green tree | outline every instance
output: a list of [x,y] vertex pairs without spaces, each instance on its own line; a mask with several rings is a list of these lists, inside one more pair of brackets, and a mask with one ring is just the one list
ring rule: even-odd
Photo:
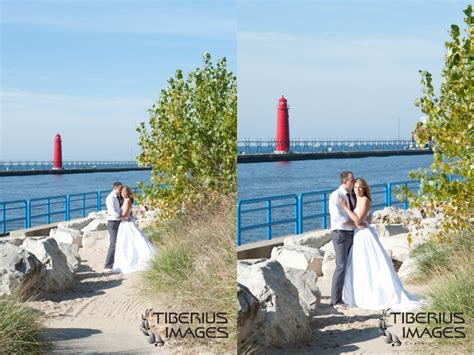
[[[426,123],[419,122],[415,129],[415,136],[418,144],[423,145],[430,143],[433,151],[433,161],[430,169],[409,172],[411,178],[419,178],[421,182],[419,194],[414,194],[405,190],[409,195],[412,206],[420,208],[430,216],[440,212],[444,217],[441,232],[448,230],[462,230],[472,222],[474,207],[474,188],[473,183],[474,167],[473,152],[474,130],[474,93],[473,89],[474,81],[474,50],[472,39],[474,32],[472,10],[472,6],[468,5],[465,11],[466,37],[461,37],[460,28],[456,25],[451,26],[450,35],[451,39],[445,42],[446,52],[439,95],[437,98],[432,82],[432,75],[426,71],[421,71],[422,97],[415,103],[427,117]],[[455,176],[451,182],[451,176]]]
[[169,79],[167,88],[163,89],[157,101],[149,111],[150,115],[148,128],[143,121],[137,129],[140,137],[139,144],[142,150],[139,161],[142,165],[149,165],[152,169],[150,186],[142,185],[145,202],[161,209],[163,218],[171,217],[175,212],[199,201],[204,201],[215,193],[232,193],[236,191],[236,152],[237,108],[237,89],[236,78],[227,66],[226,58],[219,59],[213,66],[210,53],[203,53],[204,65],[190,72],[185,79],[182,70],[178,69],[173,77]]

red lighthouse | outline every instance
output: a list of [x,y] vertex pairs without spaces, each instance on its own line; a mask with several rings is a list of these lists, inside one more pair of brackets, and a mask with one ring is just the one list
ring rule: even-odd
[[289,118],[287,102],[286,98],[282,95],[283,96],[279,99],[279,103],[277,109],[277,125],[276,142],[276,146],[275,153],[280,154],[289,153],[290,146],[289,129]]
[[53,169],[55,170],[62,169],[62,146],[61,137],[59,133],[57,133],[54,140],[54,152]]

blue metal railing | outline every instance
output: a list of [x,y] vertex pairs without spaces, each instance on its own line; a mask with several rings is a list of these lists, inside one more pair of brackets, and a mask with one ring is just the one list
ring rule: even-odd
[[[22,228],[28,228],[42,224],[48,224],[59,221],[68,221],[74,218],[84,217],[90,212],[104,210],[106,196],[110,193],[109,189],[96,192],[89,192],[65,195],[52,196],[27,200],[4,201],[0,203],[0,234],[4,235],[12,230]],[[135,193],[140,193],[139,188],[135,187],[131,189]]]
[[[270,240],[273,234],[271,226],[295,223],[294,234],[301,234],[305,231],[306,222],[321,219],[321,227],[324,229],[328,228],[329,209],[328,204],[329,195],[334,189],[329,190],[321,190],[288,195],[281,195],[250,199],[246,199],[238,200],[237,207],[237,245],[242,245],[242,232],[266,228],[266,238]],[[376,210],[386,207],[402,205],[404,209],[408,209],[408,197],[405,193],[403,201],[393,200],[393,193],[402,186],[405,186],[412,191],[419,187],[420,181],[418,180],[393,182],[386,184],[371,185],[372,203],[371,209]],[[253,213],[262,211],[266,211],[264,218],[265,222],[262,222],[262,215],[254,217],[259,223],[245,224],[244,225],[242,215]],[[272,214],[272,211],[276,209],[289,206],[295,208],[290,215],[277,214]],[[294,203],[279,205],[275,206],[272,201],[286,200],[293,199]],[[265,203],[264,207],[260,207],[249,209],[243,209],[243,205],[253,205]],[[273,215],[276,215],[279,219],[273,220]]]
[[[294,233],[297,234],[298,230],[298,198],[296,194],[273,196],[266,198],[260,198],[241,200],[237,202],[237,228],[238,232],[237,237],[237,245],[241,244],[240,236],[242,231],[262,228],[266,228],[266,236],[269,241],[272,237],[272,226],[291,223],[294,223]],[[241,226],[242,218],[240,215],[260,211],[265,211],[265,222],[247,226]],[[288,207],[292,208],[293,213],[293,217],[283,219],[275,220],[272,219],[272,211]],[[257,206],[246,210],[242,208],[246,205],[257,205]],[[274,204],[275,201],[283,201],[283,204]],[[293,201],[291,203],[285,202],[289,200]],[[264,207],[258,206],[264,204]]]

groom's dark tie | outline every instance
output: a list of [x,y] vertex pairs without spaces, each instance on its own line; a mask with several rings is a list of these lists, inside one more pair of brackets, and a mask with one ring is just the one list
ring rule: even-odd
[[354,206],[352,201],[351,194],[347,193],[346,195],[347,195],[349,203],[350,210],[352,211],[354,210]]

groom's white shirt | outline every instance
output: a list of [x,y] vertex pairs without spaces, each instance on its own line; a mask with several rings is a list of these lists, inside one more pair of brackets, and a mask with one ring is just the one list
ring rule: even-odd
[[346,230],[351,231],[355,228],[352,226],[345,224],[350,221],[350,218],[346,212],[342,207],[339,202],[339,197],[343,197],[349,204],[347,192],[341,185],[338,189],[331,193],[329,200],[329,207],[331,230]]
[[116,195],[113,191],[107,196],[106,200],[107,214],[107,220],[112,221],[120,221],[120,213],[121,215],[120,205],[117,194]]

